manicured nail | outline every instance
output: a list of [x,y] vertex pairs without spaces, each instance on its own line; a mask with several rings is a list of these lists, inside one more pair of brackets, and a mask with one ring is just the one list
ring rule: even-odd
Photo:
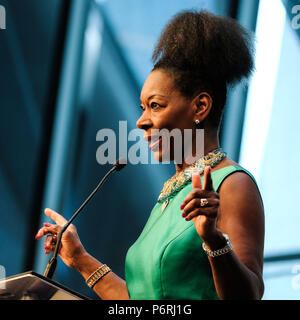
[[180,207],[181,211],[182,209],[183,211],[184,205],[183,203]]
[[182,216],[183,217],[185,217],[185,213],[183,211]]
[[43,225],[47,227],[50,227],[52,225],[49,223],[44,223]]

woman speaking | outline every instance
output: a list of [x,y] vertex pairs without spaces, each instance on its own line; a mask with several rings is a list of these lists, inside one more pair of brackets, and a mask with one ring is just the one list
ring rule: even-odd
[[[63,235],[59,255],[66,265],[77,270],[85,279],[87,284],[103,299],[261,299],[264,289],[262,277],[264,237],[264,212],[262,200],[254,177],[237,163],[228,158],[219,145],[218,135],[229,86],[249,77],[253,69],[251,35],[234,20],[204,12],[185,11],[175,16],[164,29],[153,53],[153,69],[145,82],[140,95],[142,112],[136,126],[144,131],[144,136],[158,161],[163,161],[167,152],[170,160],[174,162],[176,173],[165,184],[140,236],[128,251],[125,263],[125,281],[117,276],[108,266],[91,256],[81,244],[75,228],[72,224]],[[192,131],[192,140],[189,148],[185,148],[182,162],[174,161],[175,143],[171,141],[168,151],[152,132],[162,129],[179,129],[184,137],[186,128]],[[53,220],[56,224],[45,224],[36,235],[37,240],[47,235],[45,242],[45,252],[49,253],[54,250],[56,236],[66,221],[61,215],[50,209],[45,209],[45,214]],[[203,154],[192,163],[187,160],[195,156],[196,144],[196,129],[204,129]]]

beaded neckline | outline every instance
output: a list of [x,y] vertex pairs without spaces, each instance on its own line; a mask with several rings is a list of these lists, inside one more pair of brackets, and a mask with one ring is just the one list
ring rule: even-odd
[[191,181],[193,173],[199,173],[200,175],[204,173],[205,166],[209,166],[213,168],[225,158],[227,154],[223,152],[221,148],[217,148],[206,155],[197,160],[195,163],[168,180],[165,184],[158,198],[158,202],[162,202],[169,198],[174,196],[184,187]]

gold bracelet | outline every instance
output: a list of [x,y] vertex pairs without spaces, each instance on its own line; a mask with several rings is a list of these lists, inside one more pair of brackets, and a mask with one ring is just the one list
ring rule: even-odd
[[111,269],[105,264],[100,267],[94,272],[90,275],[86,281],[86,284],[91,288],[93,288],[96,283],[105,275],[111,271]]

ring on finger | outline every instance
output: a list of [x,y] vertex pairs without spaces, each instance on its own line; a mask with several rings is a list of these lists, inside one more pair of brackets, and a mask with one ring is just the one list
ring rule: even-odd
[[208,200],[205,198],[201,198],[200,201],[200,206],[203,207],[207,205],[208,204]]
[[56,244],[57,240],[57,236],[58,235],[54,234],[52,236],[51,244]]

